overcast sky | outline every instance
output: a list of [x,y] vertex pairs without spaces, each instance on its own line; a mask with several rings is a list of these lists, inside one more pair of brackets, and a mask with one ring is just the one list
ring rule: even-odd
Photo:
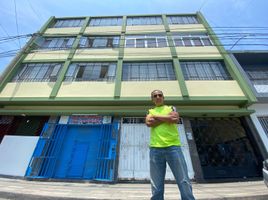
[[[231,33],[229,35],[239,34],[237,37],[227,41],[222,38],[222,43],[227,44],[225,48],[231,48],[234,50],[250,49],[259,50],[268,50],[268,29],[267,16],[268,0],[42,0],[0,0],[0,75],[13,57],[5,57],[7,51],[15,50],[21,48],[25,44],[25,40],[14,40],[7,42],[3,40],[10,36],[22,35],[37,32],[50,16],[62,17],[71,16],[93,16],[143,14],[195,13],[200,10],[206,18],[210,25],[218,34],[222,31]],[[224,29],[218,27],[229,27]],[[250,43],[252,45],[245,45]]]

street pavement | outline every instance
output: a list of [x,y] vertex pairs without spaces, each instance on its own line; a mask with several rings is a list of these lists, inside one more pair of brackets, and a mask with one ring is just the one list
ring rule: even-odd
[[[149,183],[125,183],[109,184],[86,182],[66,182],[44,181],[36,181],[14,178],[0,177],[0,200],[12,199],[25,200],[39,199],[40,200],[55,200],[72,199],[109,200],[149,200],[151,193]],[[268,189],[263,181],[250,181],[248,182],[215,183],[193,183],[193,191],[197,200],[249,200],[268,200]],[[179,199],[179,191],[176,184],[169,184],[165,184],[165,200],[172,200]]]

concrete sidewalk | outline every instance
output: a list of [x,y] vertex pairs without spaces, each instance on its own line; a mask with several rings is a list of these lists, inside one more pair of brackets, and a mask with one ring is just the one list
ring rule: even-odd
[[[54,200],[59,199],[91,199],[106,200],[110,199],[117,200],[146,200],[150,199],[150,184],[121,183],[115,184],[78,183],[70,182],[33,181],[23,180],[24,179],[0,178],[0,200],[7,199],[29,200],[34,199]],[[196,199],[223,200],[234,200],[238,199],[249,200],[268,200],[268,190],[263,181],[252,181],[250,182],[217,183],[209,184],[193,184],[193,189]],[[179,199],[179,193],[176,184],[165,184],[165,200],[172,200]]]

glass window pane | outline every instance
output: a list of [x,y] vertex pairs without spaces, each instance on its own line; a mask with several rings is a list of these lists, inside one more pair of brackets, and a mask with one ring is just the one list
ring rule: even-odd
[[95,48],[102,47],[106,47],[107,43],[107,38],[95,38],[93,42],[93,47]]
[[157,38],[158,47],[167,47],[167,42],[166,38]]
[[184,46],[184,44],[181,38],[174,38],[175,46]]
[[143,39],[136,39],[136,47],[139,48],[145,48],[145,41],[147,40]]
[[156,38],[149,38],[145,40],[147,41],[147,47],[152,48],[156,48],[157,47],[156,42]]
[[204,46],[212,46],[212,44],[209,38],[202,38],[202,43],[203,41]]
[[186,37],[181,38],[183,39],[184,45],[185,46],[192,46],[192,44],[190,38]]
[[192,38],[192,39],[194,46],[202,46],[202,42],[201,42],[200,38]]
[[134,48],[135,46],[135,39],[126,39],[126,48]]

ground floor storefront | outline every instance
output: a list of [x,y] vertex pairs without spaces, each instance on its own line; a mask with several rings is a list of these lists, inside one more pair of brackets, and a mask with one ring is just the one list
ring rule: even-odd
[[[30,178],[37,178],[90,180],[116,182],[117,181],[140,181],[149,180],[149,145],[150,130],[144,123],[144,117],[120,116],[110,116],[77,114],[62,116],[1,116],[1,133],[3,137],[0,150],[0,159],[4,166],[0,167],[0,174],[7,175],[12,175],[12,170],[9,166],[15,162],[24,162],[23,166],[18,164],[17,168],[22,168],[19,174],[15,174],[17,169],[13,169],[14,175],[23,176]],[[234,179],[243,180],[249,178],[261,177],[261,171],[263,156],[262,150],[255,138],[256,133],[252,129],[252,123],[249,116],[243,117],[182,117],[178,125],[182,149],[187,164],[189,177],[197,182],[218,180]],[[167,166],[166,180],[174,180],[173,174]],[[21,152],[29,152],[24,154]]]

